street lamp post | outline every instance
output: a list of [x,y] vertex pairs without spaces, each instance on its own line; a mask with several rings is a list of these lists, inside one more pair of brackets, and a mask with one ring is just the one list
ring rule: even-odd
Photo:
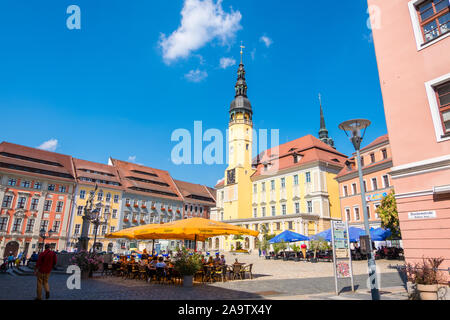
[[47,231],[44,227],[42,227],[39,234],[42,239],[42,246],[40,251],[39,252],[43,251],[45,243],[45,239],[48,238],[50,238],[53,232],[51,229]]
[[[340,124],[339,128],[345,132],[348,137],[350,132],[350,139],[356,151],[357,164],[360,186],[363,211],[365,232],[369,239],[369,251],[370,249],[368,260],[369,278],[372,300],[380,300],[380,298],[376,274],[376,265],[373,253],[372,242],[370,234],[370,230],[365,193],[361,163],[360,148],[361,142],[364,136],[366,129],[371,123],[370,120],[360,119],[346,121]],[[361,130],[365,131],[361,134]]]

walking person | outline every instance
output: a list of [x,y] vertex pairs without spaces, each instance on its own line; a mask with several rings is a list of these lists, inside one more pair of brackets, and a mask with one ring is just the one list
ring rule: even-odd
[[8,259],[8,268],[12,268],[14,266],[15,262],[15,258],[13,254],[12,255],[12,251],[10,251],[9,255],[7,259]]
[[43,252],[39,254],[38,259],[36,264],[35,273],[37,277],[37,295],[36,300],[42,300],[42,287],[44,287],[46,294],[46,299],[49,299],[50,293],[48,282],[49,277],[51,272],[57,261],[57,257],[55,253],[50,248],[50,244],[46,244]]

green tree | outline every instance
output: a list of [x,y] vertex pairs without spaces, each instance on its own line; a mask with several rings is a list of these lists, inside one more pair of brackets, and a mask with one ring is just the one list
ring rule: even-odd
[[279,251],[282,251],[286,249],[287,247],[286,243],[284,242],[279,242],[281,243],[277,243],[273,244],[274,251],[277,255]]
[[378,207],[376,211],[380,217],[382,223],[382,227],[386,229],[386,227],[390,229],[392,234],[390,239],[397,239],[401,238],[401,233],[399,223],[398,213],[395,196],[395,192],[393,191],[383,198],[381,203],[379,207]]

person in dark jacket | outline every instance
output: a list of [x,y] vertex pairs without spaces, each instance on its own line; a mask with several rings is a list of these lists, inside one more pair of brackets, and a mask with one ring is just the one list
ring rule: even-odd
[[56,254],[50,249],[50,245],[46,243],[44,252],[39,254],[35,270],[35,274],[37,277],[37,295],[36,300],[42,300],[42,287],[44,287],[46,294],[46,299],[49,299],[50,295],[50,291],[48,281],[50,274],[53,268],[56,264],[57,260]]

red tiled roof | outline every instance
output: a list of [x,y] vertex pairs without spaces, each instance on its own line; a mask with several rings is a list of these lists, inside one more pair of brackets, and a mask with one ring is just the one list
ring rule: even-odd
[[[121,180],[119,177],[117,169],[113,166],[108,165],[84,160],[80,159],[73,158],[73,163],[76,171],[78,184],[79,183],[91,185],[95,185],[95,182],[92,182],[80,180],[81,177],[89,178],[97,180],[101,180],[115,182],[120,184]],[[100,187],[103,186],[108,188],[117,189],[121,190],[124,187],[107,184],[98,183]],[[83,171],[85,170],[100,172],[104,173],[109,175],[100,174]]]
[[[255,172],[252,176],[252,178],[257,177],[262,174],[265,163],[269,163],[273,166],[263,173],[265,174],[271,174],[271,170],[275,172],[293,167],[297,167],[315,161],[320,161],[332,164],[342,168],[347,158],[347,156],[339,152],[325,143],[311,135],[307,135],[305,136],[278,146],[278,151],[276,148],[272,148],[260,154],[258,164]],[[297,163],[294,163],[293,154],[298,154],[300,157]]]
[[[0,169],[5,171],[28,175],[39,177],[44,177],[58,180],[71,181],[75,182],[75,174],[71,156],[61,154],[38,149],[5,142],[0,143]],[[29,168],[37,170],[36,172],[32,172],[18,169],[18,166]],[[53,172],[56,174],[60,174],[67,175],[64,177],[56,176],[45,172],[47,171]]]
[[224,186],[224,179],[222,178],[215,186],[216,189],[221,187]]
[[[127,192],[135,193],[143,195],[159,197],[175,200],[182,200],[182,197],[174,183],[170,175],[167,171],[153,168],[120,160],[111,159],[112,163],[118,170],[119,176],[122,180],[123,185]],[[134,187],[150,190],[154,190],[160,192],[164,192],[169,194],[173,194],[173,196],[158,193],[144,192],[132,189]],[[133,177],[146,180],[165,183],[167,186],[141,181],[132,180],[128,177]],[[133,171],[140,171],[146,174],[137,173]]]
[[[173,180],[186,201],[196,203],[200,203],[206,205],[215,205],[215,200],[206,186],[178,180]],[[214,201],[208,201],[191,197],[193,196],[208,198]]]
[[384,135],[377,138],[372,142],[368,145],[364,147],[360,150],[361,152],[365,150],[373,147],[384,142],[389,141],[388,133]]

